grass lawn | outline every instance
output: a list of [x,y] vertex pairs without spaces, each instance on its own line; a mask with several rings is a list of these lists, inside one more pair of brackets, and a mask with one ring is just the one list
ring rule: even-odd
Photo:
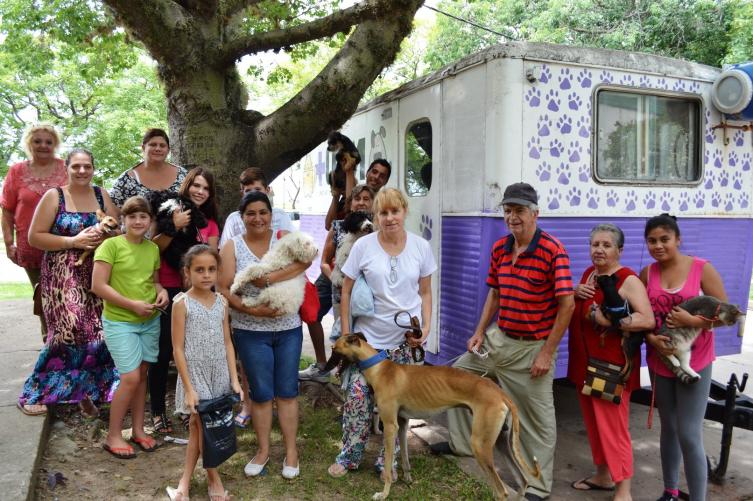
[[[238,433],[238,449],[245,453],[236,454],[221,467],[223,482],[235,499],[253,500],[270,499],[301,500],[327,499],[334,500],[368,500],[376,492],[381,491],[383,485],[374,470],[373,465],[381,443],[381,436],[372,437],[360,469],[349,473],[343,478],[335,479],[330,477],[326,471],[340,450],[341,429],[338,406],[333,402],[320,401],[318,405],[312,406],[310,399],[303,396],[300,400],[301,418],[297,441],[300,453],[301,476],[292,481],[284,480],[280,474],[284,452],[281,446],[282,437],[277,426],[273,427],[271,458],[265,475],[253,478],[244,478],[243,467],[255,449],[255,435],[250,429]],[[459,499],[492,500],[492,494],[488,487],[465,474],[459,467],[446,458],[431,455],[426,447],[415,445],[411,450],[411,462],[413,483],[409,487],[404,481],[399,467],[399,480],[392,485],[391,498],[411,500],[436,500]],[[207,492],[204,474],[198,473],[192,478],[191,497]]]
[[26,282],[13,282],[11,283],[0,283],[0,300],[31,299],[33,290],[30,283]]

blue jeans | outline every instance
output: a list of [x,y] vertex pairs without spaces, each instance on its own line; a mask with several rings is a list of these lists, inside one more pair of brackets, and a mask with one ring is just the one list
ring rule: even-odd
[[235,328],[233,333],[236,349],[248,378],[251,399],[255,402],[261,403],[271,400],[275,397],[284,398],[295,398],[298,394],[298,371],[302,345],[302,329],[300,326],[293,329],[281,331],[253,331]]

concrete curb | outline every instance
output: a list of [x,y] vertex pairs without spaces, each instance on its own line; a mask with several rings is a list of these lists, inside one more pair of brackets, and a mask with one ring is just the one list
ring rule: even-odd
[[18,397],[26,379],[33,370],[42,346],[38,318],[31,314],[31,300],[0,301],[0,337],[5,341],[0,348],[0,428],[0,455],[3,459],[4,467],[0,472],[0,499],[19,501],[35,499],[35,489],[40,466],[46,446],[51,420],[49,413],[44,416],[28,416],[19,411],[16,406]]

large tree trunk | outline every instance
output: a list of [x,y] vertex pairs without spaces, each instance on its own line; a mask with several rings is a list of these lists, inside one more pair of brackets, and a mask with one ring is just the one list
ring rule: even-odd
[[[393,61],[404,38],[410,33],[413,17],[424,0],[368,0],[319,19],[288,28],[250,34],[240,32],[237,16],[255,0],[104,0],[113,10],[118,21],[143,43],[159,64],[159,73],[166,90],[173,161],[186,167],[201,165],[212,169],[216,175],[218,200],[223,213],[234,210],[238,201],[238,175],[245,167],[256,166],[264,170],[270,182],[327,137],[329,132],[340,127],[354,112],[361,97],[381,71]],[[343,47],[315,79],[282,107],[267,117],[246,108],[247,95],[236,69],[235,60],[246,54],[283,47],[332,35],[358,24]]]
[[234,67],[222,73],[208,67],[187,77],[170,78],[169,74],[162,77],[173,84],[167,90],[168,116],[173,160],[188,169],[195,166],[209,167],[215,174],[217,187],[217,196],[221,211],[225,214],[236,209],[239,197],[238,176],[244,168],[256,166],[253,162],[255,119],[253,112],[245,110],[245,92]]

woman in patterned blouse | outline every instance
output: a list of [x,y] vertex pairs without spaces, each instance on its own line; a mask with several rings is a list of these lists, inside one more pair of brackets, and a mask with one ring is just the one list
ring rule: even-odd
[[[121,207],[128,198],[139,195],[145,197],[148,201],[153,192],[167,191],[177,193],[180,186],[186,175],[186,170],[179,166],[174,165],[166,161],[169,151],[169,139],[167,134],[164,130],[157,128],[148,129],[143,138],[141,147],[143,154],[143,160],[120,175],[115,182],[110,192],[110,196],[117,207]],[[190,220],[189,214],[180,216]]]
[[[60,139],[54,127],[49,124],[37,124],[31,126],[24,135],[23,143],[30,160],[21,161],[11,166],[3,184],[2,195],[2,232],[8,258],[14,263],[24,268],[33,286],[39,284],[43,251],[30,246],[28,242],[28,234],[33,214],[40,200],[47,190],[67,184],[68,180],[64,161],[54,155],[60,143]],[[42,338],[46,340],[46,327],[43,316],[42,321]]]

